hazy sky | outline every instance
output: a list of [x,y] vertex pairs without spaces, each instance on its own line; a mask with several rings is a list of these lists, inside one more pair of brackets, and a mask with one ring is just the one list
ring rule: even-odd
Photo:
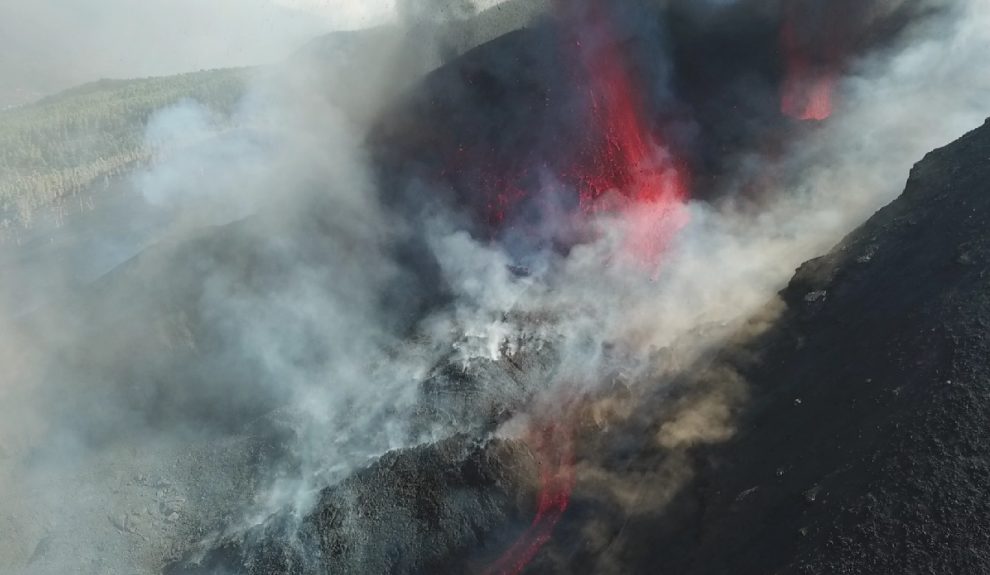
[[103,77],[130,77],[167,74],[208,68],[269,62],[283,57],[311,37],[332,29],[363,27],[395,19],[395,0],[0,0],[0,107]]

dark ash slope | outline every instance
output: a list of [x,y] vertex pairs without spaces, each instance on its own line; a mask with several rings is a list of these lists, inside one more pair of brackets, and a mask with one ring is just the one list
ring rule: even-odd
[[[757,336],[729,344],[661,396],[632,398],[640,411],[620,425],[603,429],[587,422],[577,430],[578,482],[571,505],[549,543],[528,567],[527,573],[815,574],[820,573],[982,573],[990,569],[990,468],[987,457],[990,441],[990,239],[990,122],[985,126],[929,156],[914,168],[904,194],[840,243],[830,254],[804,264],[781,295],[787,308]],[[466,451],[454,441],[392,455],[326,493],[320,509],[311,519],[322,558],[313,572],[338,572],[374,566],[376,572],[470,572],[482,569],[532,516],[533,464],[529,451],[509,443]],[[667,425],[695,412],[713,397],[727,397],[736,434],[726,442],[693,448],[661,440]],[[471,507],[476,501],[496,503],[467,528],[428,513],[396,532],[390,519],[424,507],[416,501],[448,501]],[[284,538],[263,532],[251,547],[227,548],[224,565],[250,573],[259,558],[283,560]],[[358,503],[347,516],[366,519],[352,530],[333,529],[341,492],[351,489]],[[487,462],[476,486],[459,458]],[[259,563],[272,573],[305,573],[281,563]]]
[[528,448],[519,442],[496,440],[481,444],[463,435],[426,446],[387,453],[380,460],[339,484],[322,491],[313,513],[299,520],[285,512],[246,532],[223,538],[199,557],[193,556],[166,569],[166,575],[210,575],[227,572],[249,575],[314,575],[322,573],[424,573],[473,571],[479,566],[464,562],[452,563],[448,558],[489,538],[498,538],[507,524],[523,524],[535,510],[537,464]]
[[[620,572],[695,574],[841,573],[986,573],[990,566],[990,337],[990,120],[988,124],[927,157],[913,169],[905,193],[839,244],[830,254],[804,264],[782,294],[788,308],[763,337],[723,351],[715,365],[740,373],[751,388],[732,441],[693,453],[697,475],[664,510],[616,518],[592,496],[577,502],[569,521],[559,527],[554,546],[529,572],[601,572],[619,567]],[[613,534],[606,558],[590,557],[579,533],[604,522]],[[666,454],[655,451],[636,460],[637,466],[650,457],[662,462]]]

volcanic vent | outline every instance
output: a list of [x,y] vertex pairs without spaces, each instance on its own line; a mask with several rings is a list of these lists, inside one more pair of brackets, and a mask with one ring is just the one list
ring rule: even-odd
[[[749,421],[743,415],[750,401],[780,403],[773,390],[751,389],[749,378],[775,379],[777,364],[760,364],[764,351],[790,366],[792,326],[840,301],[831,281],[785,292],[786,309],[773,304],[773,290],[783,285],[791,257],[819,248],[864,207],[837,208],[825,224],[808,214],[809,183],[804,171],[819,169],[798,146],[832,153],[829,127],[844,114],[842,77],[861,60],[891,50],[931,4],[920,1],[836,2],[801,0],[719,2],[559,0],[533,24],[486,43],[438,68],[379,116],[366,139],[385,220],[395,228],[383,243],[396,260],[380,299],[398,308],[389,325],[403,336],[376,359],[385,364],[411,349],[430,351],[432,362],[416,373],[414,401],[383,408],[376,423],[387,421],[400,448],[375,458],[344,479],[305,492],[305,501],[208,537],[170,573],[240,571],[249,573],[472,572],[481,573],[651,571],[651,566],[702,573],[738,557],[753,571],[793,565],[791,556],[761,562],[748,556],[733,534],[746,530],[725,514],[754,505],[751,515],[771,524],[779,500],[746,461],[719,450]],[[753,479],[755,490],[718,475],[725,460]],[[781,478],[800,466],[788,462],[775,470]],[[717,287],[722,272],[739,285]],[[707,485],[730,485],[731,496]],[[651,549],[652,533],[665,549]]]

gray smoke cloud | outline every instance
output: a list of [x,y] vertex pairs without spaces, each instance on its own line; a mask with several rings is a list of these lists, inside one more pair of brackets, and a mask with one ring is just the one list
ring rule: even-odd
[[[842,235],[899,194],[912,164],[932,149],[949,142],[982,123],[990,109],[980,96],[990,83],[990,75],[969,63],[990,45],[983,27],[990,13],[980,2],[965,2],[916,29],[892,48],[856,61],[850,73],[839,82],[835,116],[800,133],[781,156],[766,157],[755,151],[740,161],[740,178],[724,185],[729,190],[749,184],[752,171],[772,172],[758,198],[730,192],[715,202],[690,201],[684,213],[665,217],[685,224],[655,270],[632,258],[618,257],[629,228],[657,218],[650,205],[643,208],[647,214],[600,218],[600,241],[578,247],[565,257],[547,253],[544,261],[534,264],[534,274],[525,278],[480,274],[485,253],[496,270],[508,256],[484,243],[466,244],[446,269],[455,285],[469,285],[479,274],[490,279],[476,283],[494,289],[462,299],[498,315],[510,307],[527,311],[566,308],[580,311],[561,332],[577,341],[636,339],[641,347],[664,346],[700,325],[747,317],[783,286],[798,265],[833,245]],[[461,260],[476,262],[463,269],[455,264]]]
[[[66,283],[62,267],[22,258],[7,266],[0,295],[0,563],[14,573],[152,573],[194,544],[252,526],[285,507],[305,514],[318,491],[388,450],[449,436],[458,427],[418,424],[419,385],[441,359],[452,356],[463,365],[520,354],[521,333],[555,348],[558,368],[540,384],[545,395],[599,393],[616,370],[615,349],[621,349],[626,380],[648,382],[658,360],[670,371],[691,361],[768,304],[801,262],[821,252],[902,189],[908,170],[923,154],[980,124],[989,113],[990,74],[980,64],[990,45],[990,11],[981,0],[967,0],[912,32],[896,46],[856,62],[842,82],[835,116],[798,136],[782,157],[747,156],[737,185],[743,186],[754,169],[777,172],[758,201],[728,195],[718,203],[690,202],[675,214],[677,237],[656,266],[623,255],[630,227],[657,218],[654,206],[593,221],[598,239],[565,253],[537,253],[526,276],[510,271],[513,259],[500,245],[472,238],[442,211],[424,226],[427,245],[453,300],[410,328],[402,305],[382,306],[415,268],[391,248],[407,238],[408,223],[380,202],[363,138],[367,123],[410,79],[384,72],[408,55],[400,39],[343,59],[340,65],[364,71],[362,83],[354,73],[318,70],[308,58],[256,77],[231,126],[219,129],[207,110],[192,100],[156,113],[145,135],[156,159],[121,183],[164,220],[151,240],[116,251],[138,256],[79,293]],[[732,434],[731,409],[746,396],[733,384],[679,405],[655,441],[671,451],[723,440]],[[616,494],[631,509],[644,505],[638,479],[606,477],[591,465],[578,471]],[[660,506],[690,474],[689,468],[665,468],[654,501]],[[43,305],[24,311],[20,293],[47,290]],[[520,434],[530,414],[523,413],[503,425],[501,434]]]
[[[190,99],[154,113],[147,123],[145,138],[151,161],[106,185],[110,198],[59,228],[26,231],[23,245],[4,244],[4,281],[0,291],[0,352],[5,360],[0,395],[0,494],[0,564],[10,573],[155,573],[197,543],[250,527],[284,508],[307,512],[317,492],[386,451],[450,434],[450,429],[411,426],[419,382],[453,343],[454,333],[411,339],[400,312],[381,303],[409,271],[392,250],[406,224],[379,204],[363,140],[368,122],[418,75],[436,65],[434,32],[415,26],[373,30],[357,41],[330,39],[276,67],[256,70],[231,120],[219,121],[205,105]],[[86,259],[81,280],[67,262]],[[481,25],[513,27],[513,20]]]
[[[351,30],[398,23],[417,3],[388,0],[205,0],[155,0],[137,3],[121,0],[82,2],[76,0],[11,0],[0,5],[0,108],[22,104],[63,89],[102,78],[128,78],[154,76],[225,67],[271,64],[283,59],[318,34],[334,30]],[[499,4],[495,0],[452,2],[445,0],[430,5],[431,19],[441,12],[451,17],[463,16]]]
[[[565,258],[536,265],[537,273],[523,280],[509,275],[506,283],[486,274],[491,291],[460,300],[471,306],[465,331],[485,343],[479,350],[498,350],[505,333],[527,328],[498,322],[506,310],[553,315],[547,338],[560,342],[563,359],[551,387],[551,403],[590,392],[595,398],[616,379],[607,352],[617,345],[638,362],[625,360],[621,381],[656,385],[672,378],[657,375],[657,356],[660,370],[677,373],[730,334],[744,334],[755,327],[746,320],[771,321],[776,292],[784,287],[799,264],[822,253],[902,191],[910,167],[927,153],[982,124],[990,109],[981,96],[990,88],[990,73],[971,64],[990,48],[990,10],[982,1],[964,2],[918,26],[889,49],[858,60],[839,84],[835,115],[800,134],[781,156],[767,157],[754,153],[741,161],[740,178],[727,187],[750,185],[752,173],[771,173],[757,199],[732,193],[715,203],[689,202],[683,228],[655,271],[620,257],[625,228],[637,218],[603,219],[601,240],[574,250]],[[668,453],[655,471],[639,469],[617,476],[596,466],[593,459],[577,463],[578,482],[586,497],[614,499],[630,515],[659,512],[691,477],[690,460],[682,455],[693,446],[722,441],[732,436],[733,415],[746,401],[746,384],[733,373],[697,374],[693,378],[705,382],[682,402],[653,414],[662,423],[655,443]],[[468,270],[445,265],[455,284],[479,277],[482,246],[464,246],[462,254],[475,264]],[[621,400],[606,398],[592,404],[604,413],[596,426],[630,417],[635,410]],[[529,414],[523,413],[501,430],[508,436],[524,435]],[[604,553],[594,571],[623,572],[621,565],[611,564],[618,547]],[[496,251],[487,258],[496,268],[505,256]]]

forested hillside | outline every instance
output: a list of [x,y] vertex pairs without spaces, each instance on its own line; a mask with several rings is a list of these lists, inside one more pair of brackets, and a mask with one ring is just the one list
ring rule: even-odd
[[168,77],[127,80],[102,80],[73,89],[26,106],[0,111],[0,236],[12,228],[30,224],[37,210],[55,204],[90,185],[118,174],[135,162],[148,159],[149,153],[145,146],[144,132],[148,119],[158,110],[185,99],[195,100],[215,112],[218,123],[229,121],[244,89],[248,74],[246,68],[197,72]]
[[[87,84],[25,106],[0,110],[0,240],[38,220],[39,210],[67,205],[62,202],[79,192],[129,170],[135,163],[150,159],[151,153],[145,142],[145,129],[154,112],[188,98],[208,108],[221,128],[230,121],[252,69],[222,69],[164,77],[129,80],[103,80]],[[333,32],[312,41],[289,60],[303,66],[313,65],[312,71],[325,80],[325,89],[335,104],[351,115],[375,112],[367,106],[387,86],[395,92],[441,62],[503,33],[526,25],[543,11],[545,1],[510,0],[470,17],[416,24],[407,35],[390,26],[352,32]],[[334,89],[341,84],[350,86],[348,92]],[[91,197],[78,196],[83,203]]]

